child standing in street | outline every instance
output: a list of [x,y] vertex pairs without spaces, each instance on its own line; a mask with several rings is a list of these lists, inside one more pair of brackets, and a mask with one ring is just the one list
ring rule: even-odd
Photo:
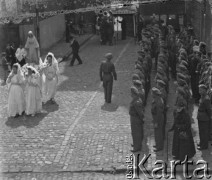
[[6,54],[7,53],[3,52],[1,58],[2,62],[3,74],[3,84],[6,84],[6,82],[8,74],[8,63],[6,58]]

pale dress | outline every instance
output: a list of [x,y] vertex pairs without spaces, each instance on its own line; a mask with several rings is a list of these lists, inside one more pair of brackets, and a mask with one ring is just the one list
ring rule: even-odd
[[56,66],[50,65],[52,66],[47,67],[44,71],[44,75],[43,79],[44,77],[43,88],[44,88],[43,91],[43,101],[46,102],[52,99],[54,99],[56,93],[58,80],[57,77],[57,71]]
[[35,78],[36,77],[29,76],[26,81],[27,85],[26,86],[26,111],[25,111],[27,115],[35,115],[37,113],[41,112],[42,108],[41,89],[40,91],[40,81],[39,77]]
[[22,114],[25,110],[25,101],[23,87],[20,85],[14,84],[17,83],[23,84],[25,80],[17,77],[19,77],[18,75],[14,75],[12,78],[10,83],[9,84],[9,89],[8,106],[8,116],[11,117],[15,117],[17,115],[22,115]]

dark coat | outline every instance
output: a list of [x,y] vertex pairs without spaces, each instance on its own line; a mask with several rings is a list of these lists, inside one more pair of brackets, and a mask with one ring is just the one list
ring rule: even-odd
[[73,53],[78,53],[79,51],[80,46],[77,40],[74,40],[72,44],[70,45],[72,48]]
[[[195,154],[196,153],[195,148],[194,142],[191,130],[191,122],[190,117],[187,111],[184,108],[183,110],[179,112],[175,109],[174,112],[174,124],[172,128],[173,131],[174,129],[174,133],[172,147],[172,154],[175,158],[175,159],[183,161],[184,160],[186,155],[187,155],[189,159],[193,157]],[[183,133],[184,131],[186,135],[186,138],[182,138],[181,134]]]

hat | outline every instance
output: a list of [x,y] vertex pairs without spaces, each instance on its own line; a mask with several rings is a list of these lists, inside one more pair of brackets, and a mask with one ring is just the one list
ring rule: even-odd
[[199,88],[207,90],[207,86],[205,84],[201,84],[200,83]]
[[161,85],[167,86],[166,85],[166,83],[162,80],[158,79],[156,82]]
[[188,84],[187,83],[186,81],[182,79],[178,79],[177,82],[179,86],[183,86]]
[[177,90],[178,93],[185,97],[186,95],[186,93],[183,87],[178,87]]
[[109,60],[111,60],[113,57],[112,53],[107,53],[106,55],[105,53],[105,58]]
[[135,80],[140,80],[140,78],[138,74],[134,73],[132,76],[132,80],[134,81]]
[[206,43],[204,42],[200,42],[199,45],[199,47],[206,47]]
[[137,85],[141,86],[142,84],[143,83],[139,80],[133,80],[133,82],[136,86]]
[[139,92],[137,88],[133,86],[132,86],[130,90],[131,90],[131,94],[138,95],[139,95]]
[[161,95],[161,92],[158,88],[154,87],[152,89],[152,93],[157,95]]
[[138,56],[138,61],[142,62],[143,61],[143,57],[142,56]]
[[187,71],[188,71],[187,67],[185,65],[181,64],[178,66],[179,69],[186,72]]

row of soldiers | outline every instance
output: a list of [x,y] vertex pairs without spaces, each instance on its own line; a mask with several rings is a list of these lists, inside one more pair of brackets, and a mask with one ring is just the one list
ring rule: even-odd
[[142,146],[142,142],[144,134],[143,125],[144,113],[148,95],[151,87],[151,79],[152,61],[152,57],[156,52],[157,48],[153,49],[152,48],[152,44],[154,43],[154,39],[150,38],[153,37],[155,32],[152,31],[153,27],[146,27],[142,32],[142,41],[140,42],[140,46],[141,50],[138,51],[138,58],[136,62],[135,63],[135,69],[133,73],[132,78],[133,85],[131,88],[131,92],[132,100],[130,104],[129,114],[130,114],[131,129],[133,142],[132,146],[133,148],[132,152],[136,152],[141,150]]
[[157,63],[155,80],[155,84],[153,88],[152,89],[152,95],[153,99],[152,103],[151,110],[153,121],[155,138],[155,142],[154,151],[157,152],[163,150],[164,146],[164,142],[165,138],[166,138],[165,133],[167,118],[167,108],[168,110],[167,102],[167,98],[169,91],[169,66],[168,61],[169,55],[166,43],[164,40],[163,34],[160,34],[160,39],[159,54],[157,59]]

